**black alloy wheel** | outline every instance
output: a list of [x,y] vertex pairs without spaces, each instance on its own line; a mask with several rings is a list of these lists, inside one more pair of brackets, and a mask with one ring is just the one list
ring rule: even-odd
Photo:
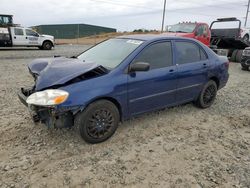
[[216,88],[214,85],[211,85],[205,89],[203,96],[203,101],[205,105],[209,105],[212,101],[213,103],[213,101],[216,96],[217,89]]
[[92,116],[89,117],[87,127],[87,132],[91,137],[99,139],[108,134],[114,126],[114,117],[112,116],[112,112],[108,111],[110,110],[108,109],[104,108],[96,110],[92,115]]
[[196,102],[195,102],[198,107],[202,108],[206,108],[210,107],[213,103],[216,97],[218,88],[217,83],[216,85],[215,81],[211,80],[205,84]]
[[75,116],[75,122],[74,124],[75,128],[80,135],[86,142],[91,143],[99,143],[104,141],[111,137],[115,132],[118,126],[120,120],[120,116],[119,111],[116,106],[115,104],[110,101],[106,100],[100,100],[90,104],[85,110],[79,113]]

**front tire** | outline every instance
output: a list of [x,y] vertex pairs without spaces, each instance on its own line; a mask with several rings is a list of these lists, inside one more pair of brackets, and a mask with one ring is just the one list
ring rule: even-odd
[[116,106],[111,102],[107,100],[100,100],[91,104],[82,112],[76,115],[74,125],[76,130],[85,141],[93,144],[102,142],[110,138],[115,132],[118,126],[120,118],[119,112]]
[[217,83],[216,85],[215,81],[211,80],[205,84],[196,102],[196,105],[201,108],[206,108],[210,107],[213,103],[216,97],[217,91]]
[[245,35],[244,35],[243,39],[245,42],[249,42],[249,35],[247,34]]
[[236,56],[238,52],[238,50],[233,50],[230,60],[232,62],[236,62]]

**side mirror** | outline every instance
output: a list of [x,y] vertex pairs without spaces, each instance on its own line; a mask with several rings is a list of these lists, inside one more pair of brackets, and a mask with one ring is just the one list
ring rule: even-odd
[[148,71],[150,68],[150,64],[145,62],[135,62],[137,63],[132,63],[134,64],[130,65],[129,72],[144,71]]
[[195,31],[194,35],[197,36],[198,36],[198,31]]

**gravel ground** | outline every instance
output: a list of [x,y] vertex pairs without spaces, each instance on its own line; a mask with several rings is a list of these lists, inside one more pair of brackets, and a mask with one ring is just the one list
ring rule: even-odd
[[42,124],[34,125],[27,110],[18,100],[16,92],[20,87],[32,85],[33,81],[27,70],[26,64],[30,62],[32,57],[59,55],[71,56],[80,53],[87,46],[71,46],[59,46],[54,50],[50,51],[28,50],[0,50],[0,71],[1,75],[0,86],[0,183],[0,187],[135,187],[229,187],[250,187],[250,72],[242,71],[239,64],[230,63],[230,78],[226,87],[219,91],[214,105],[208,109],[202,110],[188,104],[156,112],[143,115],[137,118],[122,123],[113,137],[104,143],[93,145],[88,144],[78,138],[73,130],[64,129],[60,130],[49,130]]

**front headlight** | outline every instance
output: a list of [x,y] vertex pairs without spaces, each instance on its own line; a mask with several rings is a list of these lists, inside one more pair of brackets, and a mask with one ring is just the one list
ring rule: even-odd
[[62,103],[66,101],[69,95],[69,93],[65,91],[57,89],[50,89],[46,90],[34,93],[29,96],[26,101],[29,105],[30,104],[41,106],[48,106],[57,105]]
[[243,50],[242,56],[250,56],[250,49],[246,49],[248,50]]

